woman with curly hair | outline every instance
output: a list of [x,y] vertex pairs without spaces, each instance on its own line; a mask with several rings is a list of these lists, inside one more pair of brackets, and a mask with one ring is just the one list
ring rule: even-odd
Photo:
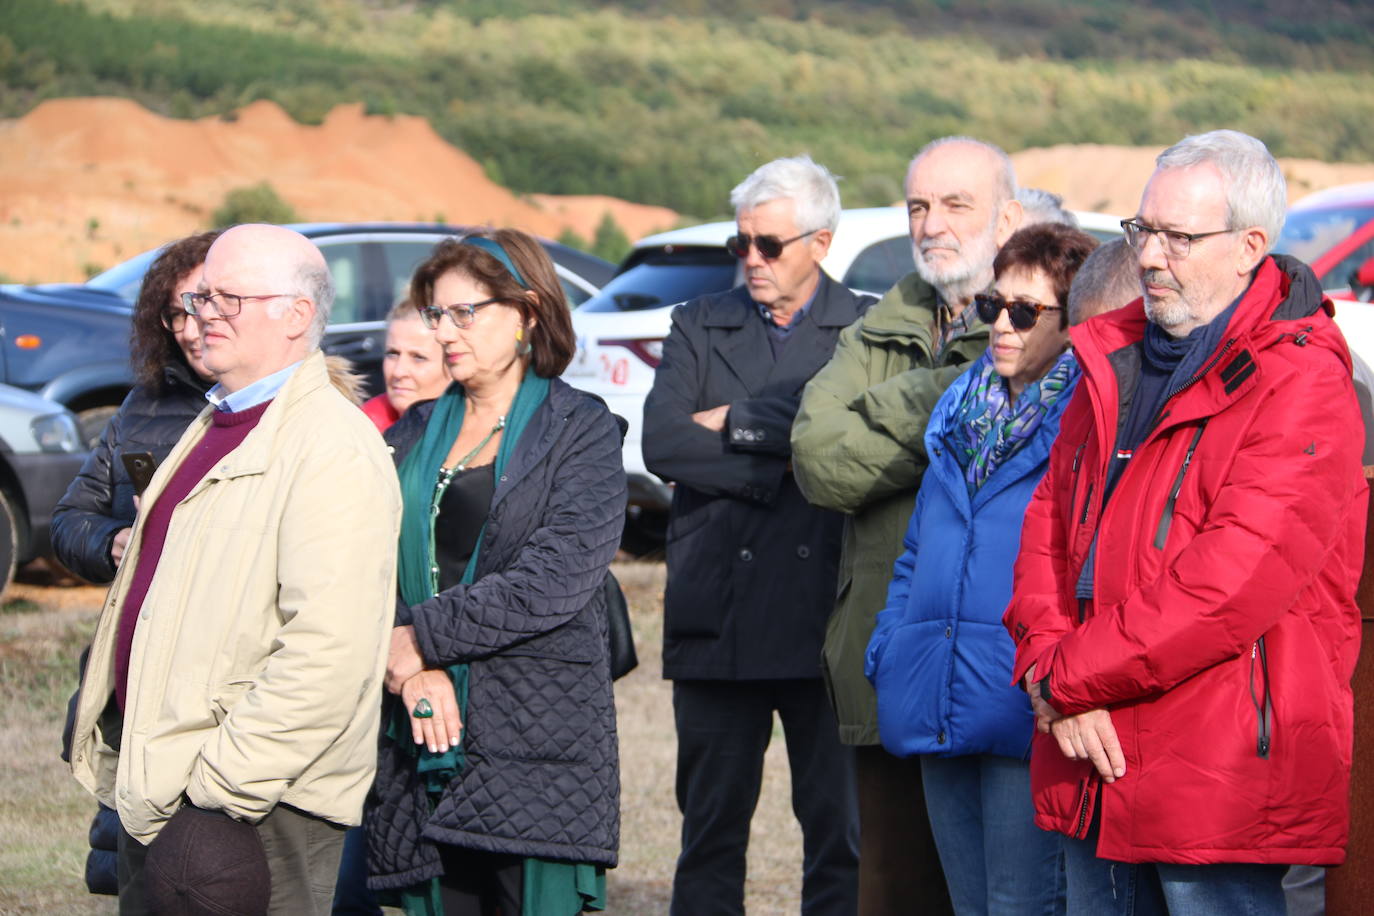
[[200,329],[181,306],[180,294],[196,290],[206,253],[220,232],[196,234],[167,245],[145,275],[133,313],[130,347],[135,384],[55,510],[52,526],[53,549],[58,559],[74,573],[96,584],[110,582],[127,544],[135,514],[135,488],[123,463],[122,455],[147,452],[161,462],[195,416],[207,406],[204,393],[215,381],[202,362]]

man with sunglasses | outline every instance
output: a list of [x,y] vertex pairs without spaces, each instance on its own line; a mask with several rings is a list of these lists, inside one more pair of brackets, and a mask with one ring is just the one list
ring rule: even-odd
[[1023,222],[1013,168],[1006,154],[995,146],[965,137],[948,137],[931,142],[912,159],[905,182],[916,271],[901,280],[860,320],[841,334],[834,356],[807,386],[792,434],[793,456],[799,486],[811,503],[847,513],[839,592],[827,629],[823,659],[843,743],[855,746],[861,829],[860,915],[950,913],[946,885],[926,815],[919,760],[891,756],[880,744],[874,690],[864,675],[864,657],[877,614],[883,607],[926,462],[923,445],[926,422],[941,394],[988,345],[988,329],[970,303],[991,286],[996,252]]
[[1362,565],[1367,489],[1361,470],[1361,419],[1351,380],[1351,358],[1314,274],[1298,260],[1268,253],[1286,214],[1286,186],[1280,167],[1258,139],[1224,129],[1186,138],[1160,155],[1136,216],[1122,222],[1135,256],[1144,298],[1073,328],[1073,345],[1085,376],[1064,415],[1047,474],[1028,508],[1006,625],[1017,645],[1014,672],[1029,694],[1040,727],[1032,748],[1032,787],[1039,826],[1062,833],[1070,914],[1155,912],[1283,914],[1286,865],[1338,865],[1345,857],[1353,728],[1351,687],[1361,625],[1353,597]]
[[746,846],[776,712],[781,721],[791,767],[793,806],[804,837],[802,911],[811,914],[853,914],[856,890],[857,829],[851,755],[839,741],[818,666],[824,623],[835,592],[841,518],[805,502],[791,474],[789,433],[804,384],[830,357],[837,335],[869,305],[820,269],[838,221],[841,201],[833,176],[805,155],[766,163],[731,192],[739,229],[727,246],[742,262],[744,285],[700,298],[676,308],[651,392],[645,400],[643,448],[647,468],[676,484],[667,534],[668,577],[665,595],[664,676],[672,680],[678,741],[677,798],[683,814],[682,845],[674,881],[671,912],[680,916],[743,914]]
[[203,899],[210,889],[185,885],[180,876],[192,867],[216,867],[217,838],[243,837],[262,852],[253,886],[234,887],[238,902],[270,900],[273,913],[321,913],[330,908],[345,826],[359,823],[363,800],[375,769],[380,690],[391,633],[400,499],[391,459],[370,421],[332,385],[320,346],[334,288],[323,255],[308,239],[282,227],[251,225],[226,230],[209,249],[198,290],[183,293],[183,306],[200,327],[204,365],[219,381],[207,394],[210,404],[184,433],[150,483],[96,631],[79,698],[71,759],[76,779],[117,811],[125,831],[118,854],[121,913],[159,910],[151,895],[172,883]]

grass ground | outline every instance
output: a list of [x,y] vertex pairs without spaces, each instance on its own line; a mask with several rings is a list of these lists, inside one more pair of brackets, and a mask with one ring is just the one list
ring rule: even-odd
[[[104,589],[20,582],[7,591],[0,611],[0,763],[0,909],[0,913],[113,914],[113,899],[88,896],[82,879],[88,828],[95,804],[73,780],[58,755],[66,701],[76,683],[76,657],[91,637]],[[608,913],[632,915],[666,913],[680,825],[673,793],[675,745],[670,685],[662,680],[659,658],[664,570],[661,563],[625,563],[613,567],[629,599],[641,666],[616,684],[621,748],[622,826],[620,867],[608,875]],[[753,825],[746,904],[750,914],[785,914],[798,912],[800,888],[800,834],[790,810],[787,764],[780,735],[777,730],[765,764],[765,787]]]

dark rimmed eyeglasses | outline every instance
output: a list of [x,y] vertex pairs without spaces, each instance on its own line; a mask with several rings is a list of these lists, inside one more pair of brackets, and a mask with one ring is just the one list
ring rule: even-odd
[[160,313],[160,322],[165,329],[173,333],[178,333],[184,328],[189,316],[187,312],[183,309],[166,308]]
[[725,249],[739,260],[747,257],[752,244],[765,259],[772,260],[778,258],[787,245],[820,231],[817,228],[788,239],[783,240],[774,235],[763,235],[753,236],[741,233],[729,237],[725,243]]
[[221,318],[233,318],[241,313],[244,301],[273,299],[293,295],[289,293],[279,294],[239,295],[227,293],[215,293],[183,292],[180,298],[185,312],[191,315],[205,316],[210,309]]
[[1119,221],[1127,244],[1138,253],[1143,251],[1151,235],[1158,236],[1168,257],[1181,260],[1188,256],[1193,242],[1213,236],[1239,231],[1235,229],[1227,229],[1198,233],[1186,233],[1180,231],[1156,228],[1143,224],[1133,217]]
[[977,294],[974,298],[974,305],[981,320],[989,325],[994,324],[1000,312],[1005,308],[1010,322],[1014,329],[1022,331],[1028,330],[1035,326],[1041,312],[1052,311],[1062,311],[1062,307],[1046,305],[1026,299],[1013,299],[1009,301],[999,294]]
[[491,305],[507,301],[504,297],[494,297],[482,301],[471,303],[455,303],[447,306],[429,305],[419,309],[420,316],[425,326],[431,330],[437,329],[443,316],[447,314],[457,328],[466,329],[472,326],[478,309]]

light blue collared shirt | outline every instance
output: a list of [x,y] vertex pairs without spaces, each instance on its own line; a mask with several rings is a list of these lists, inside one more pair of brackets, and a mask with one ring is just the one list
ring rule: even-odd
[[235,392],[226,393],[220,384],[216,384],[206,392],[206,398],[217,410],[225,412],[235,412],[249,409],[274,398],[297,367],[301,365],[302,361],[298,361]]

